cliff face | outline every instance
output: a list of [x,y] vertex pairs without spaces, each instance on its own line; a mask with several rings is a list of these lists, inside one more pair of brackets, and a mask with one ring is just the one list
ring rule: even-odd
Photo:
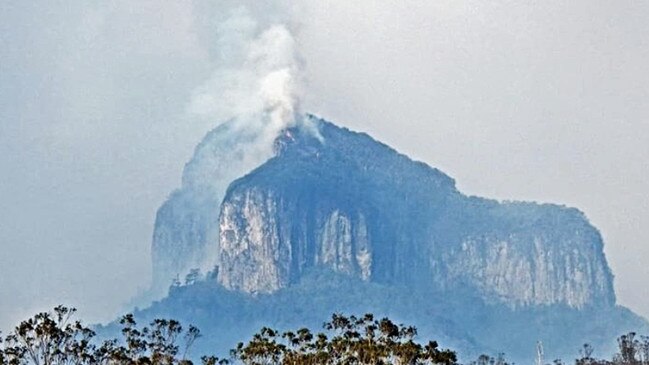
[[[310,127],[286,129],[266,151],[247,151],[243,146],[254,145],[259,136],[224,125],[207,135],[184,170],[182,187],[172,194],[158,212],[153,240],[154,295],[162,299],[138,314],[144,321],[167,316],[198,325],[203,331],[216,334],[201,345],[206,352],[228,350],[257,330],[260,324],[282,329],[307,325],[315,328],[332,313],[371,313],[399,318],[418,327],[423,338],[435,338],[472,359],[479,354],[505,352],[516,362],[528,362],[536,341],[543,341],[550,358],[568,358],[585,342],[611,352],[611,335],[649,329],[647,322],[615,304],[612,276],[605,259],[601,235],[577,209],[547,204],[497,201],[464,195],[456,189],[454,180],[438,170],[412,160],[364,134],[356,133],[312,117]],[[200,268],[205,275],[168,289],[174,276],[182,279],[193,268]]]
[[271,293],[297,282],[305,270],[311,267],[324,267],[368,281],[414,287],[429,286],[437,289],[472,288],[487,301],[504,303],[511,307],[562,304],[577,308],[588,306],[609,306],[615,303],[611,274],[602,251],[602,241],[598,232],[578,210],[559,206],[528,203],[500,203],[485,199],[465,196],[456,190],[453,180],[439,171],[419,162],[415,162],[366,136],[319,121],[323,142],[299,130],[289,130],[276,141],[277,156],[229,186],[220,209],[217,264],[219,269],[217,279],[225,288],[253,293]]
[[233,180],[245,174],[253,167],[258,166],[272,156],[272,145],[268,149],[263,143],[259,143],[261,131],[248,130],[232,121],[218,127],[206,135],[204,139],[195,149],[192,159],[185,165],[182,178],[182,186],[171,194],[157,212],[153,235],[152,250],[153,281],[152,286],[153,297],[164,296],[175,277],[181,280],[192,269],[198,268],[208,270],[213,267],[218,240],[218,222],[221,202],[228,186]]
[[[372,255],[367,225],[364,216],[360,215],[351,216],[338,210],[328,212],[318,211],[296,211],[296,207],[290,202],[286,202],[280,195],[270,190],[253,187],[230,193],[222,205],[220,223],[220,252],[218,280],[227,288],[253,293],[271,293],[290,284],[298,278],[305,268],[312,266],[322,266],[330,268],[337,272],[352,274],[365,280],[370,280],[372,265]],[[300,219],[293,224],[292,219]]]
[[596,248],[600,244],[596,241],[589,241],[590,237],[579,237],[579,233],[563,232],[559,235],[542,233],[531,235],[506,234],[467,237],[460,245],[441,256],[445,274],[435,278],[443,285],[447,283],[466,283],[475,287],[489,299],[495,299],[513,306],[530,306],[535,305],[566,304],[571,307],[580,308],[589,305],[612,305],[615,300],[613,292],[610,273],[602,255]]
[[438,290],[471,289],[488,302],[503,303],[513,308],[557,304],[564,304],[574,308],[614,305],[615,301],[611,274],[604,256],[602,240],[598,232],[578,210],[554,205],[527,203],[500,203],[492,200],[465,196],[456,189],[454,180],[438,170],[410,159],[364,134],[356,133],[313,118],[320,135],[297,128],[286,130],[275,142],[275,156],[245,176],[241,166],[227,165],[240,153],[226,126],[211,132],[197,148],[194,157],[185,168],[182,188],[171,196],[158,212],[153,244],[154,284],[158,291],[166,290],[175,275],[183,276],[192,268],[217,269],[217,281],[228,289],[250,293],[272,293],[296,283],[309,268],[326,268],[370,282],[414,288],[431,288]]

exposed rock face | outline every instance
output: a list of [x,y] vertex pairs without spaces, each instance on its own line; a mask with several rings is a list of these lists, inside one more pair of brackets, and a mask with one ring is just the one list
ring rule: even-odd
[[156,217],[152,247],[153,280],[152,289],[154,298],[165,295],[173,279],[177,277],[182,281],[184,276],[192,269],[197,268],[208,270],[213,269],[219,233],[218,222],[221,202],[228,185],[234,180],[273,156],[272,140],[266,147],[264,130],[251,130],[245,128],[245,123],[230,121],[211,131],[195,149],[193,157],[184,167],[181,188],[171,194],[165,203],[159,209]]
[[272,293],[297,281],[308,267],[328,267],[337,272],[348,273],[368,281],[409,286],[434,286],[441,289],[472,288],[488,301],[504,303],[511,307],[562,304],[577,308],[588,306],[609,306],[615,303],[611,274],[604,256],[601,237],[579,210],[559,206],[528,203],[500,203],[490,200],[465,196],[457,191],[453,180],[439,171],[419,162],[413,161],[363,134],[355,133],[318,120],[324,142],[296,129],[288,130],[277,142],[277,156],[229,186],[220,209],[218,242],[209,243],[218,246],[218,281],[227,288],[252,293]]
[[[296,217],[291,214],[295,207],[283,201],[282,197],[270,190],[255,187],[239,192],[232,192],[224,202],[221,209],[220,228],[220,254],[218,279],[226,288],[253,293],[271,293],[286,286],[308,266],[318,265],[328,267],[338,272],[356,275],[367,281],[370,277],[372,258],[366,222],[362,215],[351,217],[337,209],[327,213],[315,212],[312,220],[307,217],[311,212],[299,212],[300,217]],[[300,223],[292,224],[292,218],[300,218]]]
[[219,268],[219,278],[223,285],[230,289],[242,290],[248,292],[273,292],[280,288],[282,284],[288,281],[288,269],[284,262],[290,261],[290,247],[282,243],[283,239],[278,222],[278,203],[275,196],[270,192],[259,189],[251,189],[240,195],[231,196],[229,200],[222,205],[221,216],[226,218],[220,220],[221,264]]
[[468,283],[476,287],[489,298],[495,298],[514,306],[565,304],[571,307],[580,308],[592,304],[603,304],[608,305],[614,302],[610,273],[602,256],[595,248],[599,246],[599,237],[583,237],[578,230],[573,237],[562,237],[552,233],[533,235],[525,235],[511,234],[503,238],[493,235],[478,237],[467,237],[459,247],[443,255],[441,260],[446,262],[447,276],[438,278],[443,286],[444,281]]
[[325,267],[373,282],[411,286],[431,286],[445,290],[472,287],[488,301],[501,302],[513,307],[554,304],[565,304],[577,308],[592,305],[611,305],[615,303],[611,274],[603,254],[601,237],[579,210],[559,206],[528,203],[502,203],[461,194],[450,177],[422,163],[413,161],[364,134],[355,133],[315,119],[323,139],[296,128],[288,130],[275,142],[275,156],[247,175],[231,183],[226,192],[227,183],[244,174],[243,167],[229,164],[239,154],[227,125],[211,132],[197,148],[194,157],[186,166],[181,189],[173,193],[158,212],[153,239],[154,289],[162,294],[176,275],[181,278],[192,268],[210,269],[218,265],[217,280],[227,288],[252,293],[271,293],[298,281],[304,271],[311,267]]
[[607,352],[613,335],[632,331],[647,332],[649,324],[625,308],[615,305],[612,277],[604,255],[602,237],[579,210],[556,205],[497,201],[464,195],[456,189],[454,180],[440,171],[406,157],[367,136],[312,117],[310,127],[317,126],[319,134],[307,128],[288,128],[270,147],[270,154],[246,151],[239,143],[254,145],[259,136],[223,125],[206,136],[185,168],[182,187],[171,195],[158,212],[153,240],[154,291],[159,298],[166,294],[172,279],[197,267],[212,274],[171,289],[166,297],[140,313],[144,321],[169,316],[197,325],[211,335],[202,346],[205,352],[226,351],[247,338],[263,324],[277,329],[308,325],[315,328],[333,312],[395,316],[417,326],[424,338],[438,338],[471,360],[479,354],[505,352],[516,362],[528,362],[535,342],[542,340],[551,358],[566,358],[586,341]]

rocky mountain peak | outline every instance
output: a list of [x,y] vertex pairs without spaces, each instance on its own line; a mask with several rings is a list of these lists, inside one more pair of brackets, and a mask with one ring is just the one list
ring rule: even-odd
[[322,140],[298,129],[287,129],[276,141],[276,156],[229,186],[220,208],[217,264],[219,268],[218,281],[227,288],[252,293],[271,293],[298,281],[304,271],[312,267],[324,267],[371,281],[416,287],[427,286],[449,290],[458,287],[471,287],[486,299],[514,306],[565,304],[569,306],[610,305],[615,302],[610,271],[603,254],[601,236],[578,210],[559,206],[528,203],[501,203],[491,200],[466,196],[457,191],[453,180],[438,170],[410,159],[364,134],[355,133],[319,119],[318,124]]
[[[503,202],[462,194],[453,179],[439,170],[413,160],[365,134],[351,131],[310,115],[306,122],[280,132],[269,146],[249,152],[238,142],[260,141],[260,136],[225,124],[207,135],[186,167],[182,187],[172,194],[158,211],[153,239],[154,290],[161,299],[140,314],[149,319],[171,314],[222,336],[211,337],[204,347],[228,349],[251,334],[260,323],[280,327],[319,323],[333,312],[362,313],[369,312],[411,320],[422,332],[469,354],[506,352],[524,361],[538,339],[557,357],[573,356],[575,350],[586,341],[609,350],[611,334],[648,329],[647,322],[615,303],[613,278],[604,255],[602,237],[580,210],[559,205],[524,202]],[[188,272],[197,268],[207,275],[187,275],[192,280],[183,280]],[[254,156],[252,165],[242,162],[241,156]],[[175,276],[185,284],[169,286]]]

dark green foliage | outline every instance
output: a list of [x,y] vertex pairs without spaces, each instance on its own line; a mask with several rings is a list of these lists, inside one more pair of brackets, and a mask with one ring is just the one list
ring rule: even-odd
[[200,335],[198,329],[190,326],[185,332],[180,323],[174,320],[156,319],[148,326],[138,327],[132,315],[127,315],[120,319],[122,338],[104,341],[100,344],[94,343],[95,332],[78,321],[71,321],[76,309],[59,306],[50,313],[43,312],[19,324],[14,331],[4,338],[4,344],[0,339],[0,365],[110,365],[114,364],[127,365],[190,365],[188,358],[189,348]]
[[[139,327],[131,314],[126,315],[119,321],[121,335],[119,339],[97,341],[95,332],[78,321],[71,321],[76,309],[59,306],[50,313],[43,312],[19,324],[11,334],[0,340],[0,365],[192,365],[188,351],[200,336],[199,330],[191,325],[185,332],[177,320],[155,319],[147,326]],[[277,364],[327,364],[336,365],[427,364],[454,365],[457,357],[453,351],[439,349],[437,342],[431,341],[424,345],[414,342],[417,329],[397,324],[386,318],[377,321],[371,313],[361,317],[334,314],[329,322],[325,323],[323,333],[314,334],[307,328],[281,333],[265,326],[247,344],[241,343],[231,351],[231,359],[220,359],[214,356],[205,356],[200,359],[203,365],[224,365],[232,363],[240,363],[248,365]]]
[[[305,327],[296,330],[280,331],[265,326],[248,341],[239,343],[230,353],[230,359],[221,359],[215,356],[203,356],[199,361],[204,365],[227,365],[231,364],[260,365],[434,365],[457,365],[457,357],[454,351],[439,348],[437,341],[429,341],[423,344],[414,339],[419,334],[415,327],[398,324],[387,318],[377,319],[371,313],[360,317],[335,314],[323,326],[323,331],[316,333]],[[185,331],[178,320],[154,319],[148,326],[138,327],[133,315],[126,315],[119,321],[121,336],[117,339],[99,341],[94,331],[73,318],[76,309],[58,306],[50,313],[40,313],[21,323],[6,337],[0,337],[0,365],[193,365],[189,351],[201,334],[193,325]],[[583,345],[575,365],[649,365],[649,337],[631,332],[617,338],[618,351],[609,361],[593,357],[594,349],[590,344]],[[468,365],[512,365],[502,353],[494,357],[482,355]],[[553,365],[563,365],[562,360],[554,360]],[[222,332],[229,333],[231,329],[225,327]]]
[[612,360],[597,359],[592,356],[594,349],[590,344],[585,344],[580,351],[580,358],[576,359],[575,364],[578,365],[649,365],[649,336],[639,336],[634,332],[630,332],[617,338],[618,349],[617,353],[613,356]]
[[[333,313],[370,313],[417,326],[421,338],[435,338],[444,346],[457,350],[461,361],[468,362],[482,353],[496,354],[505,351],[509,360],[523,364],[534,358],[536,341],[543,341],[548,359],[575,357],[577,349],[585,342],[593,344],[601,354],[612,353],[616,350],[615,335],[633,330],[649,334],[649,328],[641,325],[645,321],[621,307],[576,309],[558,305],[535,308],[512,309],[501,305],[487,303],[468,288],[450,291],[427,291],[368,282],[346,275],[315,268],[305,273],[298,282],[271,295],[262,294],[254,296],[227,290],[213,281],[200,281],[193,285],[173,287],[168,297],[146,309],[134,313],[139,322],[149,322],[157,317],[175,318],[185,323],[199,324],[202,330],[210,335],[199,339],[194,346],[197,352],[223,354],[264,325],[283,331],[300,327],[319,328],[323,320]],[[118,334],[117,323],[112,327],[97,331],[112,338]]]
[[4,364],[16,365],[21,364],[88,364],[101,363],[94,356],[96,348],[90,344],[90,339],[96,335],[93,331],[83,326],[78,321],[72,322],[71,318],[75,310],[61,306],[57,306],[52,313],[40,313],[18,325],[13,332],[4,338],[3,350],[0,354],[0,361]]
[[417,333],[415,328],[396,324],[386,318],[377,321],[372,314],[359,317],[335,314],[324,326],[325,332],[314,334],[307,328],[282,333],[266,327],[256,334],[248,344],[240,343],[232,353],[233,358],[247,365],[280,364],[310,365],[323,364],[376,365],[399,364],[429,364],[452,365],[457,361],[455,353],[449,350],[440,350],[437,343],[432,341],[423,346],[413,340]]

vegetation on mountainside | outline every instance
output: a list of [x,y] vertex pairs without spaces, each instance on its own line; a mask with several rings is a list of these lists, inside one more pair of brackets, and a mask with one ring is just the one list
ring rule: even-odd
[[[98,342],[94,331],[73,318],[76,309],[58,306],[50,313],[40,313],[22,322],[8,335],[0,339],[0,365],[193,365],[190,354],[191,346],[201,335],[198,329],[192,326],[185,330],[177,320],[156,319],[147,326],[139,327],[132,315],[125,315],[119,322],[121,326],[121,338]],[[220,358],[213,356],[203,356],[200,361],[204,365],[223,365],[230,364],[263,365],[279,364],[286,365],[351,365],[426,364],[453,365],[457,363],[456,352],[439,348],[437,342],[430,341],[423,345],[415,340],[417,328],[397,324],[387,318],[377,319],[370,313],[360,317],[335,314],[324,325],[324,331],[315,333],[306,328],[283,332],[264,327],[246,343],[240,343],[230,353],[229,358]],[[593,358],[593,347],[586,344],[580,351],[580,357],[575,360],[575,365],[649,365],[649,338],[631,333],[618,338],[619,351],[610,361]],[[483,355],[469,365],[509,365],[502,354],[494,357]],[[562,365],[561,360],[555,360],[554,365]]]

